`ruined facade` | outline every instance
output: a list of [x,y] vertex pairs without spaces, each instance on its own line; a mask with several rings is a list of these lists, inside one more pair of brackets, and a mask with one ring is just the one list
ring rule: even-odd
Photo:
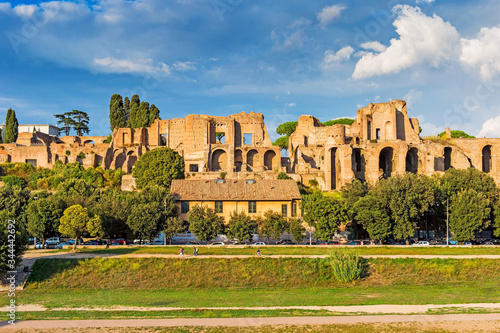
[[[160,147],[169,147],[180,153],[185,161],[187,178],[198,179],[214,179],[224,176],[228,179],[275,179],[281,171],[285,171],[294,179],[307,185],[314,180],[324,190],[335,190],[355,179],[359,179],[373,183],[393,175],[409,172],[430,175],[443,172],[448,169],[474,167],[491,175],[500,185],[500,139],[446,139],[422,140],[419,136],[419,124],[417,118],[409,118],[405,101],[395,100],[387,103],[372,104],[358,110],[356,119],[352,125],[323,126],[314,116],[300,116],[295,133],[291,134],[289,142],[289,157],[282,157],[280,148],[272,144],[261,113],[244,112],[226,117],[216,117],[205,115],[189,115],[184,118],[165,120],[156,120],[151,127],[134,129],[126,128],[115,129],[110,143],[105,143],[106,137],[78,136],[57,137],[38,132],[32,133],[20,133],[16,144],[5,144],[0,147],[0,162],[25,162],[44,167],[51,167],[58,159],[64,163],[78,162],[87,167],[101,167],[105,169],[121,169],[130,173],[134,164],[145,152]],[[133,188],[133,182],[128,184],[129,188]]]

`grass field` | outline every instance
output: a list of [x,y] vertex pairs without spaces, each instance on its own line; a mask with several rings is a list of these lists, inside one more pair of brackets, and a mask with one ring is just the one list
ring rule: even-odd
[[[500,255],[500,246],[484,246],[470,247],[452,246],[448,247],[442,246],[423,247],[411,246],[406,247],[392,246],[348,246],[361,255]],[[87,252],[105,254],[178,254],[180,246],[140,246],[134,247],[102,249],[98,249],[90,247],[83,248],[79,248],[77,252]],[[258,247],[264,255],[327,255],[335,246],[262,246]],[[214,246],[198,246],[200,250],[200,255],[254,255],[256,251],[257,247],[243,246],[228,247]],[[183,246],[187,255],[191,255],[193,246]],[[69,251],[69,249],[65,249],[60,251]]]
[[[50,308],[61,307],[88,307],[93,308],[119,306],[180,307],[228,307],[338,305],[394,304],[425,304],[482,303],[500,302],[500,260],[470,259],[373,259],[369,260],[369,275],[362,280],[352,283],[343,283],[333,280],[327,259],[297,258],[248,258],[183,260],[175,258],[133,258],[121,259],[96,258],[87,260],[65,259],[39,259],[33,267],[33,272],[24,290],[17,293],[17,304],[40,304]],[[2,306],[8,302],[6,295],[2,295]]]

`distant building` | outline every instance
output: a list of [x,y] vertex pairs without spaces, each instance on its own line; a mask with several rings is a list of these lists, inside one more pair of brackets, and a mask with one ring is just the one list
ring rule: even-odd
[[176,198],[178,206],[178,215],[183,221],[187,221],[187,213],[196,205],[202,205],[214,209],[219,215],[224,217],[225,223],[229,222],[231,213],[236,212],[243,212],[252,217],[262,216],[269,210],[280,213],[286,217],[301,217],[300,205],[301,197],[297,184],[294,180],[278,180],[264,179],[252,180],[248,179],[226,180],[220,179],[214,180],[188,179],[186,180],[173,180],[171,187],[171,194]]
[[[36,132],[38,132],[46,134],[52,136],[57,136],[59,135],[59,131],[58,127],[52,125],[46,124],[20,124],[18,127],[18,133],[33,133],[35,128]],[[2,132],[2,140],[3,142],[5,131],[5,125],[0,125],[0,128]]]

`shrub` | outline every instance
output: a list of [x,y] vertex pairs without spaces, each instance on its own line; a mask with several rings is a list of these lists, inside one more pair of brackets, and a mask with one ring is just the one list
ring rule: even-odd
[[225,179],[225,178],[227,174],[226,172],[221,172],[220,175],[220,179]]
[[26,180],[18,176],[10,175],[8,176],[6,176],[2,177],[2,181],[6,184],[8,184],[12,186],[18,186],[22,188],[24,188],[28,185],[27,184]]
[[359,256],[349,249],[342,248],[338,248],[330,252],[329,262],[332,267],[332,272],[335,279],[339,281],[346,282],[351,282],[362,278],[366,276],[368,268],[367,261]]
[[282,180],[292,179],[291,177],[286,174],[286,173],[282,171],[283,172],[281,172],[278,174],[277,179]]

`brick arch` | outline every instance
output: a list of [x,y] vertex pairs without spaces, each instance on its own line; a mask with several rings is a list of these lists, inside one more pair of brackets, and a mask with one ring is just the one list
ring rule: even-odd
[[236,149],[235,152],[234,157],[235,171],[238,172],[242,171],[243,158],[243,154],[241,150],[240,149]]
[[276,164],[277,159],[277,155],[275,151],[271,150],[269,150],[265,152],[264,157],[264,165],[267,169],[268,170],[273,170],[277,168],[277,162]]
[[385,179],[389,178],[392,174],[394,169],[396,169],[395,167],[394,148],[390,146],[388,146],[381,149],[379,155],[379,170],[381,174],[379,178],[383,178]]
[[486,173],[488,173],[491,171],[492,167],[492,160],[491,155],[492,157],[491,148],[492,150],[492,145],[485,145],[482,150],[482,171]]
[[255,149],[252,149],[248,151],[247,156],[247,164],[250,170],[250,171],[254,171],[254,168],[258,167],[261,163],[260,162],[260,156],[259,152]]
[[211,165],[211,170],[214,171],[226,171],[227,169],[227,154],[225,150],[221,149],[217,149],[212,152]]
[[417,174],[419,167],[418,152],[418,148],[412,147],[408,149],[406,156],[406,172],[413,173]]

